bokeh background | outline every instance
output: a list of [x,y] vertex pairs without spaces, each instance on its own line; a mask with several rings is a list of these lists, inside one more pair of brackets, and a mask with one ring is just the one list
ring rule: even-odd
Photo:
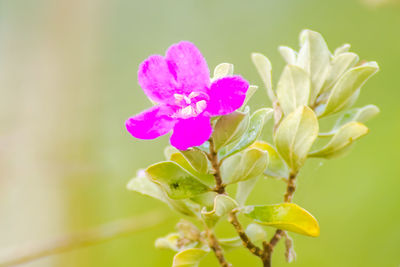
[[[163,54],[168,46],[181,40],[191,40],[201,49],[211,69],[221,62],[233,62],[236,71],[255,84],[262,85],[250,59],[250,52],[262,52],[273,62],[273,77],[276,82],[284,64],[277,50],[278,45],[287,45],[298,48],[298,34],[304,27],[322,32],[331,49],[348,42],[361,58],[378,61],[382,70],[367,83],[356,106],[374,103],[381,108],[381,115],[368,124],[371,130],[346,157],[329,161],[311,160],[301,174],[295,201],[315,215],[321,224],[321,237],[311,238],[293,234],[298,258],[291,266],[399,266],[400,220],[400,140],[399,72],[400,52],[400,5],[394,0],[338,0],[332,1],[310,0],[261,0],[243,1],[221,0],[179,0],[161,1],[115,0],[0,0],[0,249],[41,240],[123,218],[142,215],[153,209],[170,213],[169,219],[160,226],[102,244],[39,260],[24,266],[80,266],[84,267],[135,266],[170,266],[174,253],[155,249],[153,245],[156,238],[172,231],[179,217],[161,203],[126,190],[126,184],[137,170],[163,158],[163,148],[168,142],[167,136],[153,142],[135,140],[125,131],[124,120],[151,105],[137,83],[136,74],[138,66],[149,54]],[[273,180],[261,181],[250,201],[258,204],[279,202],[285,187]],[[237,266],[259,266],[258,261],[242,248],[227,254],[228,259]],[[255,107],[270,105],[263,87],[249,103]],[[282,243],[274,255],[274,266],[289,266],[284,260]],[[211,255],[206,257],[200,266],[219,266]],[[219,230],[222,237],[230,233],[225,228]]]

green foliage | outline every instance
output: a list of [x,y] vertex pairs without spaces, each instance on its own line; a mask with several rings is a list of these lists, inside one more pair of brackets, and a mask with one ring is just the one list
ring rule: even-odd
[[275,144],[278,151],[282,157],[287,163],[289,165],[293,172],[297,172],[304,163],[307,157],[307,155],[311,147],[318,135],[318,131],[319,127],[317,118],[314,112],[308,106],[302,106],[297,109],[284,118],[275,134],[274,139]]
[[194,197],[198,195],[206,192],[211,189],[196,178],[177,164],[173,162],[161,162],[156,164],[152,165],[146,169],[146,172],[149,176],[153,180],[161,185],[171,199],[184,199]]
[[[167,160],[152,165],[142,172],[128,184],[128,189],[153,197],[166,203],[172,208],[191,217],[204,227],[204,232],[188,222],[178,224],[178,233],[172,233],[156,241],[156,246],[179,252],[174,256],[173,266],[198,266],[200,260],[212,249],[220,255],[224,252],[220,249],[232,249],[245,245],[252,253],[258,256],[265,262],[267,250],[257,247],[262,242],[268,246],[276,246],[268,242],[263,226],[268,226],[283,230],[276,233],[285,240],[285,255],[288,262],[294,261],[296,254],[293,248],[293,241],[286,231],[313,237],[317,237],[320,233],[319,223],[309,212],[292,202],[297,176],[309,156],[328,159],[342,155],[359,139],[368,133],[368,129],[363,123],[379,113],[379,109],[374,105],[348,110],[356,101],[365,82],[379,70],[376,62],[359,63],[358,55],[349,51],[350,45],[343,45],[331,53],[323,37],[317,32],[305,30],[300,34],[300,48],[298,52],[291,48],[284,46],[278,48],[287,64],[284,68],[274,92],[271,77],[272,66],[268,58],[258,53],[253,53],[251,57],[273,103],[273,108],[261,108],[251,114],[247,102],[257,90],[257,86],[250,86],[244,104],[239,110],[224,116],[212,118],[213,132],[210,140],[200,146],[181,151],[169,146],[164,151]],[[261,177],[276,178],[285,183],[286,190],[283,203],[274,204],[246,205],[247,200],[256,184],[264,181]],[[228,216],[239,236],[223,239],[214,236],[215,225]],[[223,63],[215,67],[213,80],[233,74],[233,64]],[[338,113],[338,118],[328,133],[319,132],[319,124],[324,117]],[[274,121],[272,132],[272,142],[259,140],[265,123],[273,117]],[[236,216],[242,213],[254,222],[242,228]],[[227,188],[236,187],[236,193],[233,198]],[[316,138],[326,139],[325,145],[319,146]]]
[[280,204],[273,205],[253,206],[247,206],[244,210],[244,214],[253,219],[258,223],[265,225],[272,226],[281,229],[290,231],[301,234],[310,236],[315,237],[319,236],[320,230],[317,220],[308,212],[294,203],[284,203]]

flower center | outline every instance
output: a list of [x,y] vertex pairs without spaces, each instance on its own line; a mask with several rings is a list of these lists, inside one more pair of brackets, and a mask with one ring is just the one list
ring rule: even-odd
[[181,107],[176,114],[178,118],[184,118],[184,119],[198,116],[198,115],[204,111],[207,105],[205,98],[202,94],[203,93],[195,92],[191,92],[188,96],[181,94],[174,94],[174,97],[177,105]]

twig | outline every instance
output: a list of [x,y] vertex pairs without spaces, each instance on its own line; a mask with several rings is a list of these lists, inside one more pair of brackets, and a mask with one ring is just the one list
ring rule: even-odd
[[[268,243],[266,242],[263,243],[264,247],[264,257],[263,259],[264,267],[270,267],[271,265],[272,254],[275,246],[277,245],[280,240],[284,235],[284,231],[280,229],[277,229],[274,235]],[[287,187],[286,192],[284,196],[284,201],[289,203],[292,202],[293,196],[296,189],[296,184],[297,172],[294,172],[290,173],[289,178],[287,182]]]
[[208,240],[208,242],[210,247],[213,251],[221,266],[224,267],[231,267],[233,266],[229,263],[227,261],[224,256],[223,251],[217,239],[214,234],[210,229],[206,227],[206,233]]
[[109,241],[116,238],[129,235],[133,233],[159,225],[165,222],[167,218],[166,213],[155,212],[151,212],[141,216],[115,221],[93,228],[74,233],[38,243],[34,243],[22,245],[3,251],[0,255],[0,267],[7,267],[25,263],[44,257],[65,252],[84,247],[90,246]]
[[236,215],[234,211],[229,214],[229,220],[230,222],[234,227],[236,231],[241,239],[243,244],[250,252],[256,256],[261,257],[264,255],[263,250],[258,247],[253,243],[252,242],[246,234]]
[[225,192],[225,186],[223,183],[220,171],[220,164],[218,161],[218,156],[214,146],[214,142],[212,138],[209,139],[210,148],[210,152],[208,156],[209,159],[214,170],[214,177],[216,184],[216,186],[214,190],[216,192],[219,194],[224,194]]

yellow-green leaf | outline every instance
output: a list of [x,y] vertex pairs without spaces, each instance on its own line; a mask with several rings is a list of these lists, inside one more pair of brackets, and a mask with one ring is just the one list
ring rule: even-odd
[[197,267],[202,258],[209,252],[207,251],[202,249],[196,248],[191,248],[182,251],[178,253],[174,256],[173,263],[172,267]]
[[170,159],[170,160],[177,163],[181,167],[200,180],[204,183],[208,185],[213,185],[214,181],[213,175],[206,173],[202,173],[195,169],[193,166],[187,159],[183,154],[182,152],[178,152],[171,154]]
[[255,65],[258,72],[262,79],[267,90],[268,95],[272,103],[276,98],[274,91],[273,93],[272,84],[271,74],[272,68],[271,63],[268,58],[263,55],[259,53],[252,53],[251,57],[254,64]]
[[277,86],[277,97],[281,107],[285,115],[287,115],[292,112],[297,108],[301,106],[307,105],[309,100],[310,94],[310,81],[309,74],[301,68],[295,65],[287,65],[283,71]]
[[264,151],[257,148],[250,148],[241,153],[229,158],[222,163],[221,170],[222,178],[226,184],[230,184],[254,178],[262,174],[267,167],[268,163],[268,152]]
[[171,199],[181,199],[190,198],[209,191],[211,189],[201,182],[191,174],[174,162],[161,162],[150,166],[146,170],[146,172],[152,180],[161,185]]
[[303,30],[300,35],[300,41],[301,47],[298,54],[297,59],[297,65],[304,69],[310,76],[311,81],[310,104],[314,103],[315,99],[316,99],[320,92],[324,82],[328,74],[330,65],[330,59],[331,55],[327,45],[323,37],[319,33],[309,30]]
[[289,174],[289,170],[285,162],[276,150],[272,145],[266,142],[262,141],[257,141],[250,147],[255,147],[265,151],[268,153],[269,157],[268,167],[267,168],[264,172],[265,175],[278,178],[288,178]]
[[215,197],[214,202],[214,206],[212,210],[208,211],[205,209],[202,210],[201,213],[207,224],[211,227],[215,225],[218,221],[220,218],[224,216],[230,212],[235,208],[238,207],[238,203],[233,199],[226,195],[225,195],[220,194]]
[[278,48],[281,55],[287,63],[288,64],[296,64],[297,60],[297,52],[292,49],[292,48],[285,46],[281,46]]
[[230,114],[223,116],[219,118],[216,124],[213,132],[212,137],[214,141],[215,148],[217,151],[221,148],[236,141],[241,138],[242,134],[246,132],[249,122],[249,117],[248,110],[244,112],[240,112],[236,111]]
[[297,205],[293,203],[283,203],[281,204],[272,205],[254,206],[247,206],[244,210],[244,214],[251,218],[256,222],[260,224],[271,226],[276,228],[293,232],[309,236],[316,237],[320,235],[320,229],[317,220],[308,212],[304,209]]
[[308,153],[318,134],[319,128],[317,117],[313,111],[308,106],[300,107],[283,119],[276,132],[274,138],[275,144],[278,151],[282,157],[287,163],[294,173],[303,165]]
[[222,63],[218,65],[217,65],[214,70],[214,76],[213,78],[214,80],[228,76],[233,75],[234,70],[234,66],[232,64],[228,63]]
[[310,157],[315,157],[330,158],[341,155],[343,151],[351,145],[355,141],[368,133],[368,128],[361,123],[357,122],[349,122],[341,127],[334,135],[327,145],[320,149],[309,154]]
[[357,91],[361,88],[366,81],[377,72],[379,68],[376,62],[369,62],[360,66],[352,68],[345,73],[338,81],[332,89],[329,97],[324,111],[322,115],[325,116],[334,113],[338,112],[344,109]]

